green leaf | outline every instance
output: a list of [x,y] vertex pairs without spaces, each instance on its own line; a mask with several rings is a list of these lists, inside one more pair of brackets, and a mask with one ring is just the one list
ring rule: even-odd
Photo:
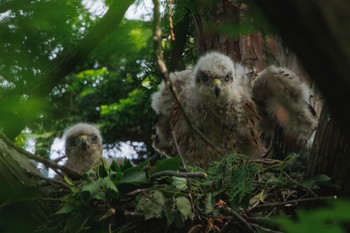
[[114,160],[113,159],[110,165],[111,170],[115,172],[121,172],[121,169],[117,162]]
[[297,210],[297,219],[294,221],[283,217],[277,218],[277,221],[285,232],[290,233],[298,232],[299,233],[317,232],[324,233],[344,233],[346,232],[343,227],[343,223],[350,221],[350,214],[349,210],[350,206],[350,201],[336,200],[329,203],[329,206],[314,210]]
[[124,173],[123,177],[120,180],[116,181],[120,184],[124,183],[135,184],[139,184],[146,183],[146,177],[145,173],[141,167],[139,166],[135,166],[137,167],[132,167],[125,170]]
[[158,191],[159,190],[155,190],[150,192],[147,196],[142,196],[139,200],[136,206],[136,211],[141,212],[145,215],[145,220],[153,218],[162,218],[163,206],[165,202],[165,198],[162,192]]
[[84,192],[89,193],[90,198],[91,197],[94,197],[99,189],[100,189],[101,185],[101,179],[98,179],[95,181],[91,179],[86,181],[82,184],[81,191]]
[[75,186],[72,180],[70,179],[66,176],[64,176],[64,178],[65,182],[71,186]]
[[210,192],[207,196],[205,206],[205,213],[208,214],[213,212],[214,210],[214,201],[211,193]]
[[320,183],[320,184],[324,183],[328,183],[332,180],[331,179],[329,176],[325,175],[319,175],[314,178],[315,181]]
[[114,183],[112,181],[110,177],[104,177],[102,181],[102,185],[107,191],[108,195],[112,195],[114,196],[118,194],[118,190]]
[[172,177],[172,185],[174,185],[177,189],[182,190],[187,190],[187,180],[186,178],[178,177]]
[[319,189],[319,186],[317,185],[315,180],[311,179],[305,179],[307,180],[303,180],[302,183],[303,186],[310,189]]
[[171,225],[174,221],[175,219],[174,212],[172,211],[168,208],[164,208],[163,211],[164,209],[164,214],[166,218],[167,226]]
[[182,215],[184,218],[184,220],[187,220],[189,217],[192,221],[194,217],[194,212],[193,214],[191,205],[190,201],[185,197],[180,196],[182,197],[177,197],[175,200],[175,202],[177,209]]
[[158,160],[155,166],[157,168],[152,171],[153,174],[159,172],[163,171],[168,170],[176,171],[180,169],[180,159],[178,157],[174,157],[172,158],[167,158],[160,160]]
[[66,202],[55,214],[57,215],[62,214],[68,214],[72,212],[75,208],[75,206],[71,203]]
[[79,96],[82,97],[84,97],[90,94],[96,93],[95,92],[96,90],[95,89],[91,87],[88,87],[86,88],[80,92]]

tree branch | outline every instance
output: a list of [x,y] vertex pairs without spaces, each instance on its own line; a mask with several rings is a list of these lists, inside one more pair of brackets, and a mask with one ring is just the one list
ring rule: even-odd
[[66,174],[71,176],[74,177],[81,178],[81,174],[78,172],[72,169],[65,166],[63,166],[51,161],[35,155],[27,151],[20,147],[15,144],[10,140],[1,132],[0,133],[0,138],[9,146],[15,150],[19,153],[27,157],[28,158],[41,163],[48,167],[53,167],[51,168],[59,169],[66,173]]

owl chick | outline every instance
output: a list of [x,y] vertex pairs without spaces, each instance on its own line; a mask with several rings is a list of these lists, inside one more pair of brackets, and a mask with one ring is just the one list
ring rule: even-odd
[[[269,67],[260,73],[252,85],[250,72],[240,64],[236,64],[226,55],[216,52],[210,52],[199,59],[193,70],[186,70],[170,74],[170,78],[179,95],[182,106],[191,123],[205,135],[219,150],[215,150],[193,131],[185,119],[181,110],[163,81],[159,87],[159,91],[152,95],[152,107],[158,114],[155,124],[156,134],[152,146],[161,153],[172,156],[180,152],[190,164],[202,167],[208,167],[210,162],[217,160],[224,154],[235,152],[244,154],[251,158],[255,158],[265,154],[266,150],[262,142],[265,136],[269,134],[273,136],[276,126],[283,128],[288,135],[302,141],[307,140],[317,124],[317,119],[310,109],[308,104],[309,88],[293,73],[287,69],[273,66]],[[180,150],[179,152],[175,146],[176,141]]]
[[79,123],[67,129],[64,136],[65,140],[65,152],[68,159],[67,160],[65,165],[81,173],[86,172],[91,169],[93,164],[99,162],[99,160],[102,156],[102,138],[99,130],[94,126],[89,124],[83,123]]
[[250,93],[245,85],[248,71],[239,64],[234,64],[231,59],[227,56],[217,52],[210,52],[200,58],[193,70],[189,70],[173,73],[169,76],[180,97],[180,100],[187,116],[191,119],[192,124],[204,134],[221,152],[216,151],[191,129],[184,117],[182,112],[163,82],[160,85],[160,89],[152,97],[152,107],[158,114],[155,126],[157,135],[154,139],[154,148],[160,152],[171,156],[177,154],[172,133],[175,135],[175,139],[178,144],[182,154],[190,164],[202,167],[208,167],[209,163],[219,159],[222,154],[236,152],[245,154],[252,158],[261,156],[265,153],[265,149],[260,140],[257,128],[259,117]]

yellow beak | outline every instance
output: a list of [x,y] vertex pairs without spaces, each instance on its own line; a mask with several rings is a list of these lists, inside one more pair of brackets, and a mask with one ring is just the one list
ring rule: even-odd
[[221,81],[218,79],[214,79],[213,81],[214,91],[216,96],[218,97],[220,93],[221,89]]

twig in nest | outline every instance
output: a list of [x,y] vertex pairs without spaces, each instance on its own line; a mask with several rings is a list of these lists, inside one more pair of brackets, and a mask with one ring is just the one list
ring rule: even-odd
[[129,211],[125,210],[127,211],[124,211],[124,216],[129,216],[139,218],[143,218],[144,216],[145,215],[141,213],[137,213]]
[[277,231],[263,227],[259,225],[254,223],[250,223],[250,225],[256,228],[258,228],[264,232],[277,233],[282,233],[284,232]]
[[220,206],[219,208],[223,210],[231,216],[235,218],[239,222],[250,232],[254,232],[254,230],[250,224],[239,214],[235,211],[228,207],[224,205]]
[[187,170],[184,158],[178,145],[175,133],[172,130],[173,143],[174,141],[175,147],[180,158],[182,168],[186,171],[187,171]]
[[48,167],[53,168],[59,169],[66,173],[66,174],[75,177],[80,178],[82,177],[80,173],[70,168],[63,166],[51,161],[35,155],[31,153],[16,145],[1,132],[0,133],[0,138],[9,146],[15,150],[19,153],[27,157],[28,158],[41,163]]
[[30,175],[31,175],[35,177],[41,179],[39,180],[44,180],[50,183],[56,184],[63,187],[70,189],[70,186],[65,183],[58,180],[47,178],[40,175],[30,173]]
[[278,164],[283,162],[280,160],[272,159],[268,159],[265,158],[261,159],[253,159],[249,161],[256,162],[264,164]]
[[168,185],[164,184],[162,185],[158,185],[154,187],[141,189],[137,189],[131,192],[127,193],[127,196],[134,196],[142,192],[142,193],[147,191],[152,190],[155,188],[159,189],[158,188],[166,187]]
[[160,172],[150,175],[150,178],[153,179],[166,176],[173,176],[187,178],[198,178],[205,179],[207,178],[207,174],[206,173],[198,172],[187,172],[169,171],[164,171]]
[[[300,202],[318,201],[323,200],[329,200],[337,198],[335,197],[313,197],[311,198],[295,199],[287,201],[274,203],[269,203],[255,206],[255,208],[263,208],[270,207],[281,206],[291,204],[296,204]],[[249,212],[252,210],[250,209],[246,211]]]
[[284,173],[289,180],[295,184],[301,187],[310,193],[316,198],[319,198],[319,196],[311,189],[303,185],[297,181],[292,178],[284,171]]
[[153,44],[155,52],[157,62],[160,70],[163,76],[165,84],[168,88],[172,94],[175,100],[177,105],[181,111],[186,121],[192,130],[200,136],[200,138],[214,149],[220,153],[223,153],[223,150],[214,145],[206,136],[191,123],[191,121],[185,112],[183,107],[180,101],[180,98],[177,92],[175,87],[173,86],[169,76],[169,73],[163,58],[162,51],[161,43],[162,37],[160,13],[160,4],[159,0],[153,0],[154,6],[154,13],[153,17],[154,19],[153,40]]

